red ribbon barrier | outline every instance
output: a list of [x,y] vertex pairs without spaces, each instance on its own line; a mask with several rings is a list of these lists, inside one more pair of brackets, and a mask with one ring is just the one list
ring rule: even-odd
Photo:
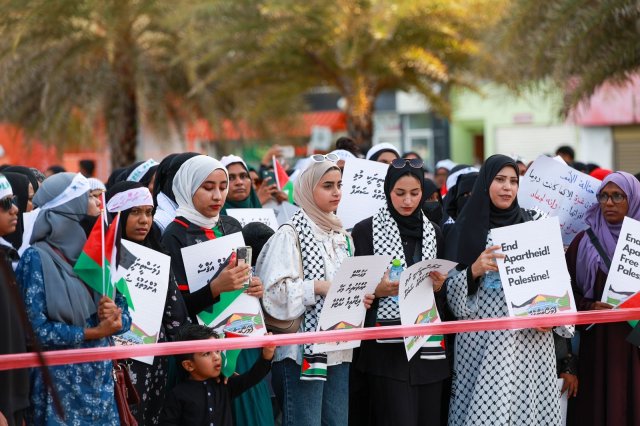
[[[572,313],[568,313],[518,318],[508,317],[472,320],[465,320],[427,324],[326,331],[228,339],[213,339],[198,341],[161,343],[144,345],[107,347],[50,351],[44,353],[47,364],[51,366],[84,362],[90,362],[146,356],[158,356],[218,350],[254,348],[272,345],[280,346],[307,343],[318,343],[403,337],[422,335],[449,334],[457,333],[559,326],[569,324],[579,325],[618,322],[640,319],[640,308],[627,309],[605,310]],[[5,370],[39,366],[35,353],[24,353],[0,356],[0,371]]]

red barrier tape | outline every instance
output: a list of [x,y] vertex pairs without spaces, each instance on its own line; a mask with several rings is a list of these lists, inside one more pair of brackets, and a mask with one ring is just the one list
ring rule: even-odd
[[[242,349],[275,345],[280,346],[296,344],[379,339],[384,338],[485,331],[556,326],[570,324],[586,324],[620,322],[640,319],[640,307],[632,309],[606,310],[516,318],[509,317],[474,320],[466,320],[418,325],[379,327],[374,328],[341,330],[226,339],[213,339],[201,341],[173,342],[144,345],[91,348],[54,351],[48,351],[43,354],[49,366],[145,356],[156,356],[215,350]],[[31,353],[0,356],[0,371],[5,370],[38,366],[36,354]]]

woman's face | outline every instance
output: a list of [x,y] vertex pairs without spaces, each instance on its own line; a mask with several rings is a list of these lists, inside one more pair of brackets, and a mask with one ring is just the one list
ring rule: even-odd
[[100,215],[100,200],[96,196],[91,193],[89,193],[87,211],[87,215],[95,217],[99,215]]
[[[7,210],[0,208],[0,236],[4,236],[14,232],[15,231],[18,219],[18,209],[15,204],[11,203],[9,209]],[[14,196],[9,195],[5,198],[10,199]]]
[[228,166],[227,168],[229,175],[229,188],[228,199],[232,201],[243,201],[249,196],[252,183],[250,175],[240,163],[235,163]]
[[[601,197],[605,193],[608,197],[605,202],[600,202],[600,209],[606,221],[610,224],[617,224],[621,223],[628,212],[629,206],[627,197],[623,190],[619,186],[612,182],[610,182],[603,187],[599,194]],[[623,196],[622,202],[616,203],[611,198],[615,196]]]
[[315,203],[319,209],[326,213],[331,213],[336,211],[341,198],[342,177],[340,171],[333,169],[329,169],[322,177],[313,190],[313,198]]
[[494,178],[490,186],[489,191],[490,199],[494,206],[500,209],[508,209],[513,203],[517,195],[518,187],[518,176],[514,168],[510,166],[504,166]]
[[34,190],[33,186],[30,181],[28,185],[28,201],[27,203],[26,212],[31,212],[33,209],[33,205],[32,201],[34,196]]
[[227,196],[228,189],[228,185],[226,173],[220,169],[216,169],[208,176],[196,191],[192,197],[192,201],[196,210],[205,217],[212,218],[218,216]]
[[128,239],[132,241],[140,243],[144,240],[150,231],[153,220],[153,206],[136,206],[131,209],[127,218],[127,222],[125,226],[125,232]]
[[392,189],[390,195],[391,202],[396,211],[403,216],[410,216],[420,205],[422,197],[422,187],[420,182],[416,177],[409,175],[405,175],[398,180]]
[[376,161],[379,162],[386,164],[391,164],[392,161],[398,158],[398,157],[395,153],[390,151],[386,151],[386,152],[381,153],[378,157]]

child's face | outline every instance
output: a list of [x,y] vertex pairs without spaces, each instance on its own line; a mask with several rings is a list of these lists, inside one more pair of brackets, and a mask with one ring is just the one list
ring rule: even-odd
[[185,361],[186,365],[184,366],[190,374],[193,379],[201,381],[213,378],[216,378],[220,376],[222,360],[220,351],[209,351],[207,352],[202,352],[194,353],[193,360]]

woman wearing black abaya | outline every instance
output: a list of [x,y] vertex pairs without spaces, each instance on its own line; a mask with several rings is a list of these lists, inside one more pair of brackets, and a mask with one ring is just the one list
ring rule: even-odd
[[[350,424],[393,425],[440,425],[440,412],[443,382],[449,375],[449,368],[444,349],[440,341],[427,344],[408,362],[402,338],[380,341],[363,341],[357,358],[354,362],[356,370],[364,375],[364,382],[354,382],[352,388],[352,400],[358,412],[350,417]],[[421,209],[427,195],[424,189],[424,176],[421,160],[396,159],[392,161],[385,178],[384,187],[387,202],[375,215],[356,224],[352,233],[356,256],[379,254],[391,255],[400,260],[405,269],[422,260],[440,258],[443,252],[443,241],[439,227],[429,221]],[[388,271],[377,287],[375,293],[376,298],[372,308],[367,312],[365,326],[383,326],[400,324],[399,310],[397,301],[398,281],[389,282]],[[436,303],[441,314],[446,302],[443,287],[445,276],[434,272],[430,275],[434,283]]]
[[[449,418],[449,426],[466,426],[482,424],[503,425],[560,425],[560,411],[557,384],[554,340],[550,329],[530,329],[461,333],[456,336],[453,381]],[[471,195],[446,240],[447,258],[460,263],[465,269],[447,280],[447,299],[453,314],[459,319],[469,320],[509,316],[495,258],[505,256],[495,252],[501,247],[493,245],[490,234],[491,229],[522,223],[532,219],[530,214],[519,207],[516,197],[519,183],[518,166],[511,158],[503,155],[494,155],[487,160],[481,169]],[[571,337],[573,327],[558,327],[554,330],[565,337]]]

